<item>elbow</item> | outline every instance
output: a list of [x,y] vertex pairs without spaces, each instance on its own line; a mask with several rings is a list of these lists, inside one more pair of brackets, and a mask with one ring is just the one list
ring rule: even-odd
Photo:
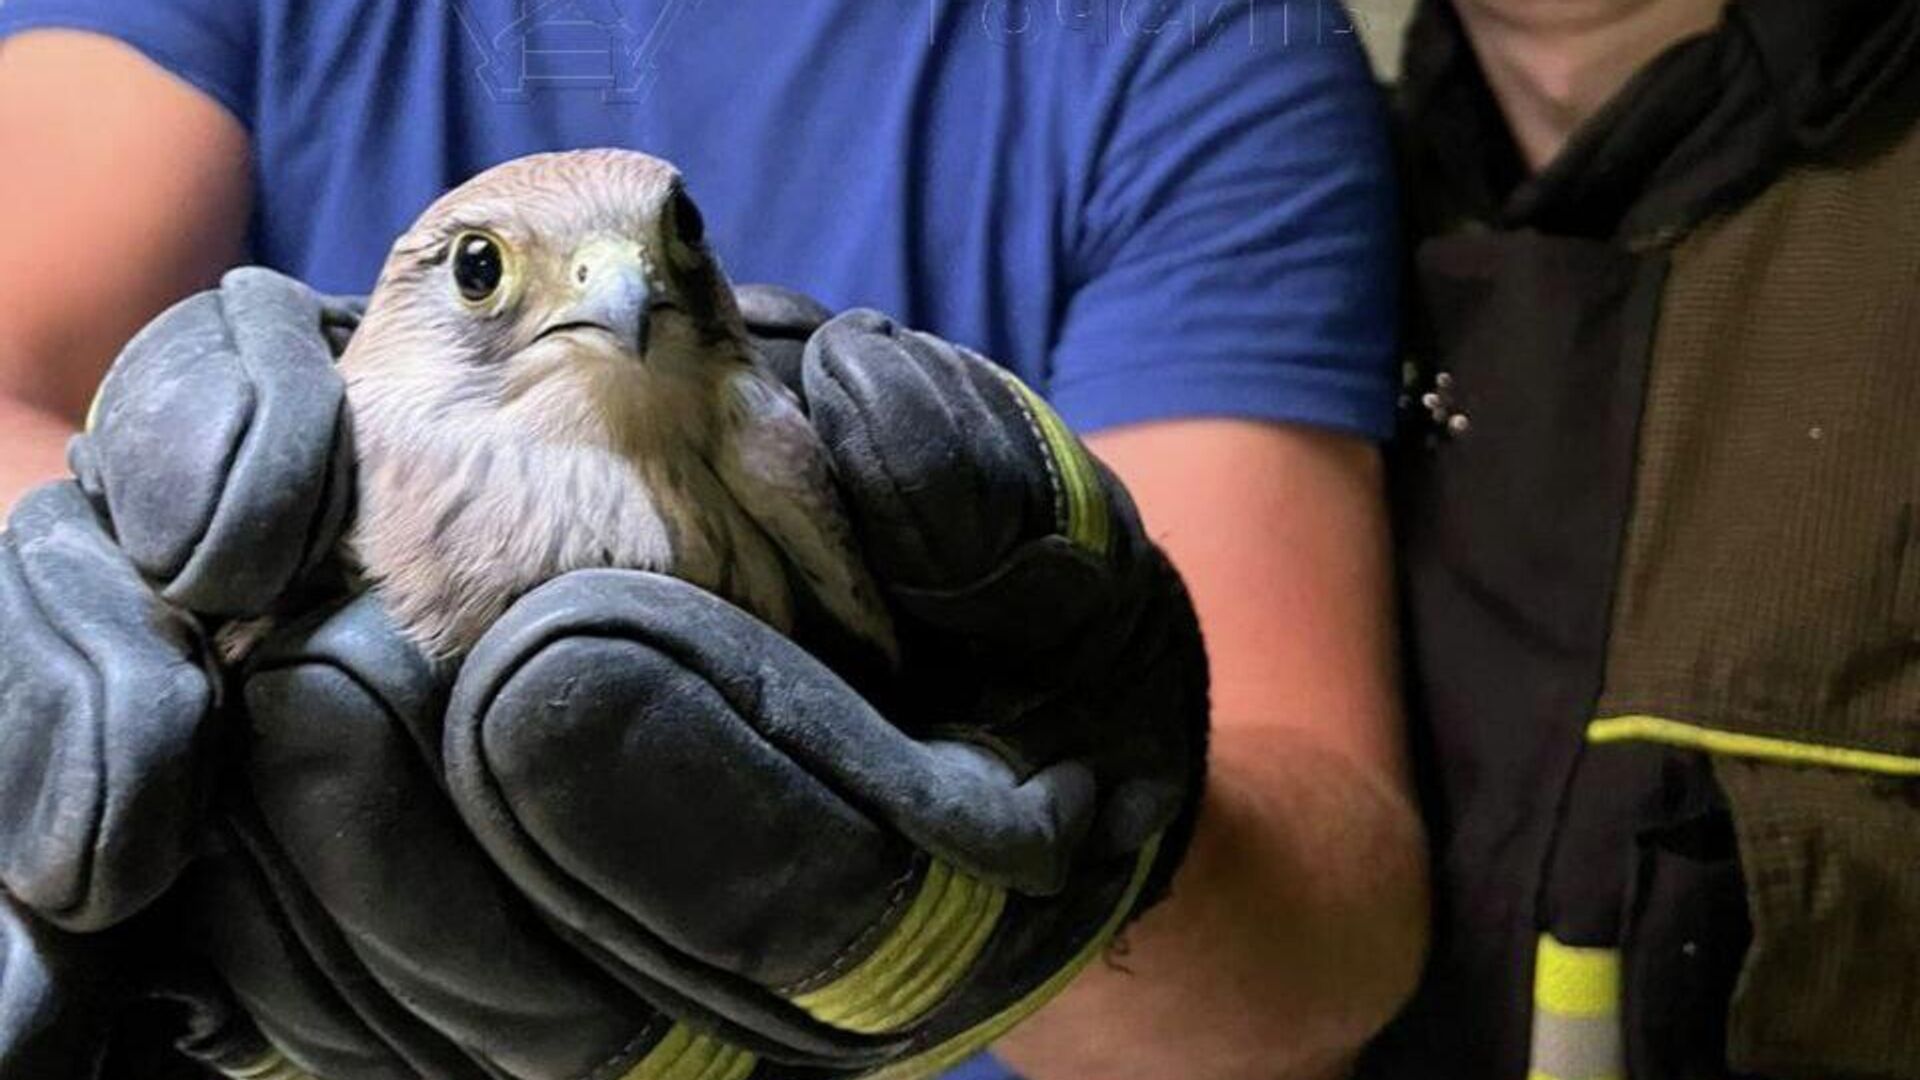
[[1124,966],[1091,968],[1067,993],[999,1047],[1023,1075],[1050,1080],[1149,1080],[1172,1075],[1207,1080],[1321,1080],[1344,1075],[1369,1040],[1388,1024],[1414,992],[1423,968],[1430,928],[1425,832],[1405,786],[1374,769],[1306,742],[1275,752],[1280,740],[1267,735],[1221,740],[1198,830],[1171,897],[1129,930]]
[[1432,925],[1432,892],[1426,831],[1414,798],[1399,774],[1319,746],[1295,745],[1291,797],[1270,801],[1252,818],[1293,824],[1256,830],[1282,846],[1268,851],[1270,867],[1293,880],[1269,876],[1261,890],[1265,910],[1249,921],[1270,926],[1293,924],[1297,932],[1268,938],[1266,965],[1277,980],[1266,991],[1273,999],[1293,1002],[1292,1019],[1269,1038],[1285,1037],[1298,1067],[1281,1075],[1307,1077],[1340,1076],[1415,995],[1425,970]]
[[1399,791],[1383,794],[1377,850],[1361,864],[1375,871],[1366,895],[1357,898],[1356,909],[1371,912],[1372,945],[1356,950],[1353,959],[1359,960],[1346,1004],[1344,1029],[1339,1040],[1350,1058],[1356,1055],[1396,1017],[1415,995],[1424,973],[1432,932],[1432,891],[1425,830],[1412,799]]

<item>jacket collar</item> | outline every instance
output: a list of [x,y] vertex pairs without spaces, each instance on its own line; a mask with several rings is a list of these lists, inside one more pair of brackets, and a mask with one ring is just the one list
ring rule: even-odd
[[1904,84],[1920,63],[1920,0],[1735,0],[1717,31],[1678,44],[1652,62],[1573,138],[1547,170],[1529,177],[1450,0],[1423,0],[1410,28],[1400,99],[1417,216],[1433,227],[1465,218],[1501,228],[1531,228],[1572,235],[1645,241],[1689,225],[1764,186],[1789,161],[1830,148],[1865,110]]

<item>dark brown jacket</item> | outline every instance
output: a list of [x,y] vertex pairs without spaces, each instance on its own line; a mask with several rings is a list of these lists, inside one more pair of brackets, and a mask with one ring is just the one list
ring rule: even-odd
[[1540,176],[1527,178],[1450,8],[1429,1],[1412,31],[1403,113],[1417,243],[1408,420],[1396,461],[1415,743],[1441,895],[1436,946],[1420,997],[1375,1049],[1363,1076],[1403,1080],[1694,1080],[1698,1078],[1920,1078],[1920,121],[1920,3],[1915,0],[1737,0],[1721,30],[1660,57]]

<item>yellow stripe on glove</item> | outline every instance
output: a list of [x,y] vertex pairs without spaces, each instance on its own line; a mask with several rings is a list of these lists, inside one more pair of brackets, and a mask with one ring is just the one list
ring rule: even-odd
[[1016,393],[1050,462],[1050,471],[1056,487],[1056,516],[1059,530],[1076,545],[1103,557],[1110,552],[1113,527],[1104,482],[1092,458],[1049,404],[1016,376],[1002,372],[1003,379]]
[[744,1080],[752,1074],[759,1062],[751,1053],[695,1031],[684,1024],[678,1024],[621,1080]]
[[995,929],[1006,902],[1005,890],[985,884],[935,860],[924,877],[917,895],[899,922],[869,957],[845,974],[820,988],[795,996],[792,1001],[820,1021],[847,1030],[871,1035],[897,1030],[921,1018],[941,1000],[972,966]]
[[1105,924],[1065,966],[1014,1004],[984,1022],[937,1046],[864,1076],[861,1080],[921,1080],[941,1074],[976,1054],[1054,999],[1088,966],[1107,950],[1131,914],[1155,865],[1162,838],[1156,834],[1139,854],[1133,875]]

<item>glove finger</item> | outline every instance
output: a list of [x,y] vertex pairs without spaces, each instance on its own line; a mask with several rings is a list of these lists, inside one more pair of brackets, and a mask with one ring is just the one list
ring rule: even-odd
[[1024,773],[1069,758],[1086,761],[1100,774],[1105,850],[1128,852],[1168,824],[1193,787],[1194,762],[1204,756],[1205,666],[1195,619],[1178,577],[1147,539],[1127,492],[1032,391],[975,353],[858,310],[827,323],[810,342],[806,371],[812,418],[829,445],[867,550],[915,642],[912,679],[902,688],[895,719],[921,737],[952,733],[990,742]]
[[[885,1065],[876,1076],[923,1076],[976,1050],[1055,993],[1106,946],[1138,903],[1164,849],[1157,834],[1122,852],[1079,859],[1069,819],[1093,795],[1084,775],[1068,768],[1021,783],[976,747],[908,741],[796,647],[733,609],[672,578],[590,570],[531,593],[470,656],[448,713],[447,773],[469,822],[510,875],[544,907],[628,964],[693,984],[688,994],[725,1011],[739,975],[834,1031],[900,1039],[889,1051],[918,1065]],[[1022,850],[1025,830],[1046,831],[1061,871],[1036,894],[1006,887],[1004,862]],[[1042,791],[1055,816],[1046,822],[1020,821]]]
[[[571,574],[536,591],[509,612],[467,660],[447,715],[447,773],[455,800],[497,861],[536,902],[634,968],[759,1031],[781,1016],[753,1003],[795,1000],[865,954],[875,933],[921,902],[967,916],[938,922],[924,947],[946,958],[929,980],[950,985],[986,937],[1007,887],[1045,894],[1060,889],[1092,808],[1091,779],[1078,765],[1057,768],[1022,781],[987,752],[956,744],[923,745],[905,737],[813,657],[737,609],[675,579],[621,570]],[[819,1035],[803,1026],[778,1033],[792,1047]],[[904,980],[927,973],[911,965],[896,972]]]
[[187,912],[183,934],[196,943],[271,1045],[234,1072],[248,1076],[248,1068],[271,1077],[276,1056],[314,1076],[380,1080],[409,1080],[421,1076],[474,1080],[490,1075],[454,1043],[406,1011],[373,977],[289,866],[251,807],[240,807],[218,846],[196,865],[183,883]]
[[336,360],[342,355],[365,317],[369,298],[364,296],[325,296],[320,298],[322,323],[322,330],[331,353]]
[[190,298],[161,316],[130,343],[104,382],[83,444],[72,454],[103,492],[121,544],[143,573],[162,584],[166,598],[205,615],[261,615],[332,550],[345,523],[352,486],[342,383],[333,367],[321,299],[301,284],[267,271],[249,268],[230,272],[219,289]]
[[752,343],[761,364],[790,390],[798,394],[801,385],[805,346],[804,342],[774,337],[754,337]]
[[414,736],[438,709],[438,674],[398,635],[375,596],[366,596],[325,621],[296,628],[266,646],[246,680],[245,697],[254,732],[245,765],[249,792],[277,855],[259,861],[264,871],[283,859],[381,989],[488,1069],[513,1077],[587,1076],[633,1064],[663,1032],[653,1009],[562,942],[512,889],[466,832],[420,753]]
[[1109,637],[1089,630],[1110,616],[1116,593],[1110,577],[1131,550],[1124,544],[1137,529],[1127,497],[1040,399],[1011,376],[967,349],[904,328],[872,311],[854,311],[828,322],[809,342],[804,375],[811,417],[828,447],[857,525],[864,551],[907,619],[990,648],[996,659],[1024,660],[1067,644]]
[[0,622],[7,645],[0,652],[0,881],[23,902],[63,928],[86,930],[117,923],[142,908],[171,884],[189,857],[201,801],[214,686],[202,664],[205,646],[194,622],[157,598],[108,536],[87,500],[72,483],[33,492],[17,506],[0,544]]
[[1008,389],[988,364],[975,362],[955,345],[911,331],[872,311],[858,310],[839,315],[809,340],[804,381],[812,417],[835,460],[840,480],[850,490],[869,558],[882,579],[911,586],[938,588],[970,583],[988,574],[1020,542],[1052,531],[1055,505],[1045,482],[1048,465],[1025,416],[1007,405]]

